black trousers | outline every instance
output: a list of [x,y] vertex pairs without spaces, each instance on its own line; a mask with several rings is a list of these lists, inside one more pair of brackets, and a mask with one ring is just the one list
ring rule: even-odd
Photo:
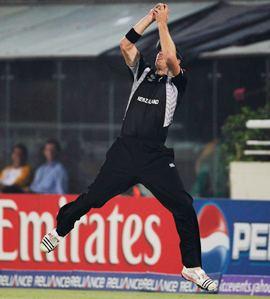
[[124,192],[129,188],[135,184],[140,183],[150,190],[161,203],[165,207],[172,213],[180,239],[180,247],[183,264],[187,267],[196,267],[201,266],[201,249],[198,223],[195,211],[192,204],[193,200],[191,196],[185,191],[177,170],[174,164],[174,154],[173,150],[168,148],[163,145],[130,137],[119,137],[111,147],[107,153],[105,162],[95,180],[88,188],[88,192],[82,194],[74,201],[63,206],[60,210],[57,216],[57,231],[60,236],[66,236],[74,226],[74,223],[78,220],[92,208],[100,208],[109,200],[113,197]]

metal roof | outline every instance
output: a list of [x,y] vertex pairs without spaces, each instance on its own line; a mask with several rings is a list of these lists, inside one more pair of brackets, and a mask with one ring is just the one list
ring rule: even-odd
[[[18,6],[0,6],[0,58],[17,58],[40,57],[70,57],[93,56],[98,55],[105,51],[118,45],[121,38],[128,30],[135,23],[146,14],[151,7],[150,4],[137,3],[129,4],[59,5],[36,5],[32,6],[28,5]],[[177,20],[214,4],[211,2],[202,2],[200,3],[174,3],[170,4],[170,22]]]
[[269,55],[270,53],[270,40],[265,41],[259,42],[244,46],[232,46],[228,47],[215,51],[210,52],[206,52],[200,55],[200,57],[205,58],[218,58],[234,56],[248,56],[257,55],[255,56],[262,55]]

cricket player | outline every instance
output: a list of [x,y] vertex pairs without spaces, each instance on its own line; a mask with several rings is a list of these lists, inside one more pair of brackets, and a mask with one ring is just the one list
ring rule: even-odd
[[[121,52],[126,63],[133,75],[133,84],[123,120],[121,134],[113,144],[106,155],[106,159],[95,180],[88,188],[88,192],[82,194],[74,201],[67,204],[61,208],[57,216],[57,227],[51,232],[45,235],[41,243],[41,251],[48,252],[54,250],[62,237],[66,236],[73,228],[75,223],[92,208],[100,208],[113,197],[124,192],[135,184],[140,183],[150,190],[161,203],[165,207],[172,213],[180,239],[180,250],[184,267],[181,274],[184,278],[193,282],[204,290],[217,291],[217,284],[202,270],[200,237],[198,223],[191,196],[186,192],[174,163],[174,151],[164,145],[174,114],[182,99],[187,83],[185,71],[181,67],[181,58],[170,35],[167,24],[169,12],[168,4],[159,3],[127,33],[120,43]],[[155,21],[159,32],[160,48],[156,56],[155,69],[146,64],[142,55],[135,45],[146,29]]]

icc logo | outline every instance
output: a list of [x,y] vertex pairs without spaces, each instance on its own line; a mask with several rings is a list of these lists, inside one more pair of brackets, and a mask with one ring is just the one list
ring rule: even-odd
[[217,206],[212,204],[207,205],[203,206],[198,215],[198,220],[200,229],[200,233],[202,250],[202,256],[203,268],[209,273],[213,273],[224,272],[228,263],[230,244],[227,222],[221,210]]

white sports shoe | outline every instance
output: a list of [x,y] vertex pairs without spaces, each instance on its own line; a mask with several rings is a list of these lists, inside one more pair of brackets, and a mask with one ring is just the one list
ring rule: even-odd
[[46,253],[48,253],[52,251],[56,248],[59,243],[61,237],[59,237],[56,231],[57,230],[53,230],[53,231],[46,234],[43,238],[40,244],[40,250]]
[[217,291],[218,287],[215,281],[214,281],[207,275],[203,269],[199,267],[193,268],[189,268],[183,267],[182,273],[183,278],[192,282],[199,286],[201,289],[213,292]]

